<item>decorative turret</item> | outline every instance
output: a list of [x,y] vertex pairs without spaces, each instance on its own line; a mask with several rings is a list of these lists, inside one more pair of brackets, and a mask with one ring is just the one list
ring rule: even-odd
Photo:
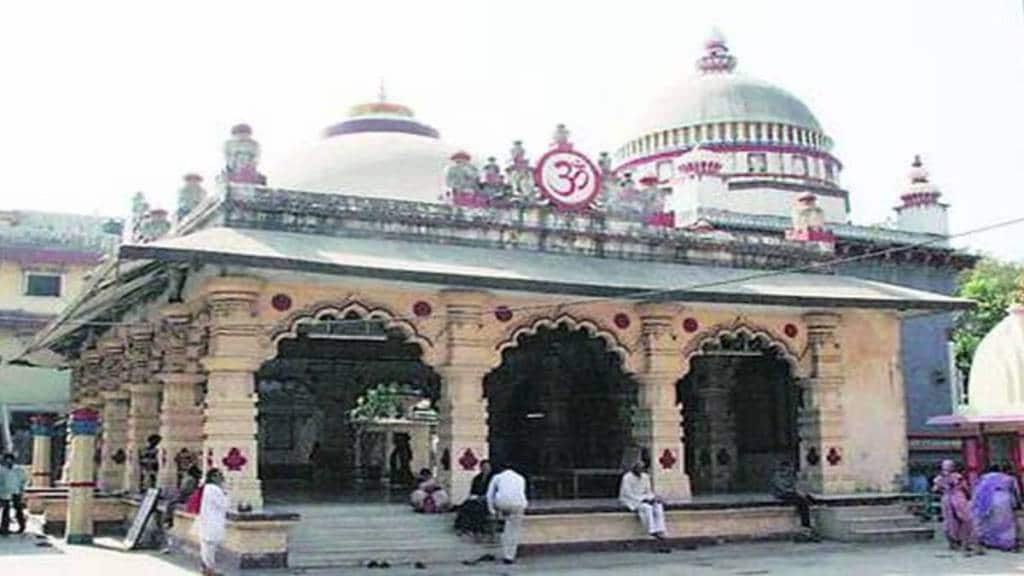
[[940,202],[941,193],[937,187],[929,181],[929,174],[923,165],[920,156],[916,156],[908,175],[910,181],[905,193],[901,196],[902,204],[894,208],[897,213],[896,225],[898,229],[906,231],[948,236],[948,205]]
[[132,196],[131,203],[131,210],[132,214],[130,222],[129,235],[129,241],[136,242],[141,239],[141,231],[145,220],[149,212],[150,206],[143,193],[139,191]]
[[240,124],[233,127],[231,131],[231,138],[224,143],[225,167],[221,175],[222,181],[226,183],[253,184],[266,185],[266,177],[257,171],[260,157],[260,147],[257,141],[252,138],[252,128],[246,124]]
[[524,199],[531,199],[535,196],[535,192],[533,168],[528,160],[526,151],[521,140],[515,140],[509,154],[509,161],[506,171],[512,194],[516,197]]
[[480,193],[480,173],[478,169],[471,161],[471,157],[466,151],[458,151],[450,157],[451,163],[445,171],[445,182],[449,199],[456,205],[467,207],[482,207],[487,205],[486,199]]
[[793,208],[791,229],[786,231],[786,238],[793,241],[822,243],[832,245],[835,240],[834,235],[825,228],[825,212],[817,203],[817,197],[813,193],[807,192],[797,198]]
[[727,198],[728,190],[722,169],[725,162],[719,153],[703,145],[698,145],[680,156],[676,163],[675,175],[670,179],[672,190],[667,202],[667,210],[675,213],[678,225],[688,225],[697,214],[698,206],[716,206]]
[[724,36],[716,27],[705,42],[705,53],[697,62],[697,69],[702,73],[730,73],[736,68],[736,58],[731,55]]
[[194,173],[189,173],[184,176],[184,185],[178,190],[178,200],[176,214],[176,220],[180,222],[184,217],[199,205],[206,196],[206,192],[202,185],[202,177]]

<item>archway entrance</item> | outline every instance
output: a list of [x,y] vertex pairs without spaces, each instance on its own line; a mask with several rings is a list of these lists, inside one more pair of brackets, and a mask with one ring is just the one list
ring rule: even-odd
[[436,459],[431,450],[437,422],[435,407],[441,379],[421,360],[422,348],[386,319],[361,310],[323,312],[295,324],[293,332],[277,342],[277,355],[258,370],[260,473],[265,492],[272,498],[307,499],[314,495],[330,499],[358,492],[360,501],[375,495],[388,496],[393,489],[401,499],[407,496],[412,473],[421,467],[433,468]]
[[742,330],[723,334],[705,341],[690,361],[690,370],[677,385],[677,395],[682,404],[686,465],[694,494],[749,493],[770,492],[772,476],[781,460],[799,466],[799,444],[797,416],[800,398],[790,362],[784,349],[765,335]]
[[562,323],[552,327],[540,327],[535,333],[521,335],[514,346],[504,352],[502,364],[484,379],[484,388],[488,403],[489,448],[492,460],[510,464],[525,475],[533,498],[615,497],[624,460],[632,450],[631,416],[636,403],[637,385],[623,371],[620,358],[608,349],[604,340]]

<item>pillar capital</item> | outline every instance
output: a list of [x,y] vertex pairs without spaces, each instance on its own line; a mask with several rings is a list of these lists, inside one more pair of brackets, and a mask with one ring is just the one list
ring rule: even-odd
[[831,312],[813,312],[802,315],[807,328],[809,335],[817,333],[829,333],[833,332],[837,329],[841,322],[842,317],[839,313]]
[[30,418],[32,436],[50,436],[53,432],[53,424],[52,419],[49,415],[39,414],[40,415],[35,415]]

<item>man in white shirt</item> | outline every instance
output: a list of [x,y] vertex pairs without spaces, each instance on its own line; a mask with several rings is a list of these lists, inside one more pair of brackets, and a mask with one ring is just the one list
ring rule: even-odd
[[499,514],[505,518],[504,528],[501,538],[503,553],[502,561],[506,564],[513,564],[515,560],[524,513],[528,504],[526,496],[526,483],[525,478],[507,466],[501,465],[497,467],[500,471],[491,478],[487,491],[487,504],[491,514]]
[[643,462],[636,462],[630,470],[623,475],[620,486],[620,502],[638,515],[644,529],[653,537],[660,540],[664,538],[666,530],[663,501],[653,492],[650,476],[644,470]]
[[206,473],[206,481],[202,489],[202,496],[198,521],[198,533],[200,541],[200,553],[202,565],[202,575],[207,576],[219,574],[215,570],[217,549],[225,537],[226,529],[226,518],[230,505],[229,498],[221,487],[224,479],[220,469],[212,468]]

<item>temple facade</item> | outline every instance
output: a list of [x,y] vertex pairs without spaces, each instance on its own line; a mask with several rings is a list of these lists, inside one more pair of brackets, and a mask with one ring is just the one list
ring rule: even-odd
[[919,333],[948,325],[948,315],[971,304],[949,296],[956,271],[974,261],[945,242],[945,210],[921,163],[915,162],[897,220],[884,227],[849,224],[850,193],[840,186],[841,162],[832,155],[832,142],[806,105],[779,88],[740,75],[722,37],[709,39],[695,77],[651,107],[632,138],[613,154],[589,155],[575,147],[565,125],[532,158],[522,141],[514,141],[505,161],[472,158],[403,106],[383,100],[354,107],[349,118],[326,129],[323,138],[264,176],[252,127],[236,125],[224,146],[225,166],[208,194],[199,175],[186,175],[173,218],[137,197],[128,239],[114,259],[97,268],[75,301],[37,335],[24,360],[64,364],[72,371],[73,405],[100,413],[98,483],[106,491],[136,491],[143,485],[137,459],[147,437],[161,435],[157,487],[173,489],[190,463],[225,469],[228,491],[241,511],[260,510],[284,489],[366,493],[403,484],[406,471],[434,468],[457,502],[462,500],[483,458],[499,459],[525,472],[537,500],[614,496],[621,469],[637,457],[647,462],[659,494],[679,502],[701,494],[768,492],[767,478],[782,460],[795,464],[805,489],[822,495],[898,492],[907,481],[907,423],[925,420],[908,401],[928,392],[912,391],[950,373],[944,344],[921,359]]

